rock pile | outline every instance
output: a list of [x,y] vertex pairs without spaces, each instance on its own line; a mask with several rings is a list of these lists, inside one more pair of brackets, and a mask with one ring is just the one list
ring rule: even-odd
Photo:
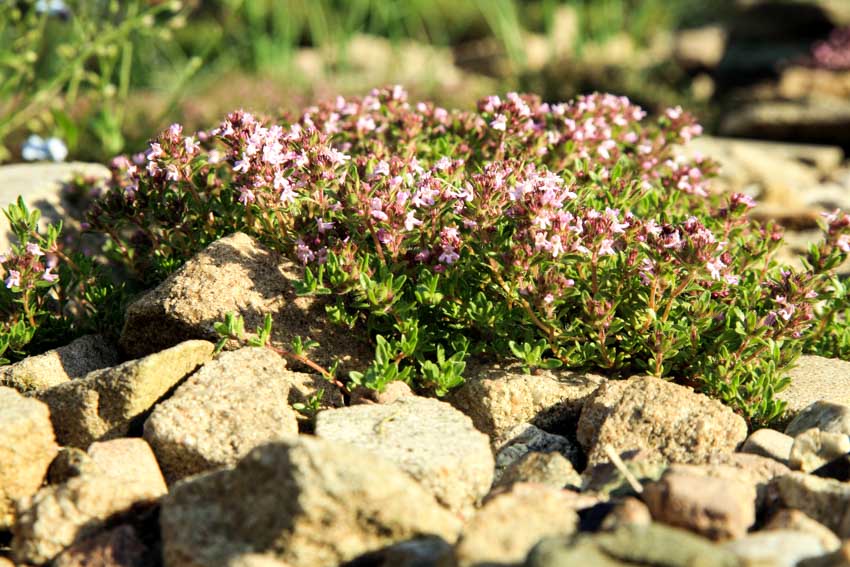
[[[159,350],[120,363],[119,351],[96,337],[6,368],[0,393],[0,529],[11,536],[11,547],[1,551],[18,565],[164,567],[396,565],[554,567],[564,565],[847,565],[850,552],[850,388],[844,387],[847,363],[805,356],[796,370],[800,386],[787,394],[793,411],[783,428],[747,432],[745,421],[720,404],[688,388],[643,375],[616,382],[599,375],[557,371],[532,376],[513,366],[471,365],[466,383],[444,400],[419,396],[404,387],[378,396],[345,396],[318,376],[290,370],[280,356],[266,348],[235,348],[213,357],[213,344],[191,333],[205,331],[200,313],[215,314],[240,291],[218,289],[239,279],[213,277],[191,264],[129,310],[164,314],[146,332],[138,319],[127,324],[124,344],[155,334]],[[268,252],[245,235],[233,235],[208,248],[198,260],[226,272],[259,274],[254,290],[281,283],[279,270],[256,271],[256,262]],[[292,405],[314,396],[320,387],[325,391],[313,420],[297,417]],[[191,308],[177,304],[174,289],[196,290]],[[70,356],[75,365],[54,364]]]

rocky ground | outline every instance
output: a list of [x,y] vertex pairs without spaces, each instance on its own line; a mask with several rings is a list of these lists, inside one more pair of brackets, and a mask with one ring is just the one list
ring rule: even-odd
[[[0,565],[107,566],[360,566],[775,565],[836,566],[850,564],[850,363],[804,356],[785,396],[791,409],[782,428],[748,432],[744,420],[718,402],[684,387],[643,375],[615,382],[598,375],[553,370],[532,376],[512,366],[474,364],[465,384],[443,400],[417,396],[399,382],[380,395],[359,392],[347,399],[337,388],[265,348],[233,348],[213,357],[213,324],[230,311],[242,312],[250,329],[268,312],[276,313],[274,342],[286,342],[296,334],[319,337],[323,346],[311,354],[319,361],[341,356],[346,367],[357,368],[370,353],[356,337],[342,336],[325,328],[317,314],[321,299],[293,298],[290,284],[298,269],[280,260],[246,235],[236,234],[216,242],[131,306],[118,346],[94,335],[2,369],[0,385],[0,531],[7,542]],[[311,419],[292,409],[321,390],[320,409]]]

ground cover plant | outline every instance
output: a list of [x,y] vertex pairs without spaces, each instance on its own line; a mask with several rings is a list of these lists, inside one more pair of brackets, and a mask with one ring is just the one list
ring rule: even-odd
[[[334,324],[367,330],[375,345],[375,359],[367,369],[332,379],[379,389],[395,379],[441,394],[460,384],[469,357],[519,358],[528,370],[557,367],[594,369],[615,376],[647,373],[675,380],[723,400],[755,424],[779,416],[784,406],[773,395],[788,383],[783,374],[805,348],[827,355],[848,353],[844,288],[833,270],[850,253],[850,217],[838,212],[822,220],[826,238],[812,248],[801,271],[777,264],[771,257],[783,238],[779,226],[754,222],[747,214],[754,201],[743,194],[711,195],[707,184],[715,166],[707,160],[677,158],[673,148],[699,134],[701,128],[681,108],[672,108],[654,121],[626,98],[596,93],[562,104],[548,104],[531,95],[492,96],[481,101],[476,111],[450,111],[428,103],[410,103],[403,88],[393,86],[356,99],[340,98],[306,110],[299,118],[275,123],[238,110],[210,131],[190,133],[175,124],[156,138],[145,152],[113,160],[113,177],[89,207],[86,229],[107,236],[105,253],[152,286],[209,243],[233,231],[245,231],[304,267],[298,293],[332,295],[327,317]],[[25,308],[6,323],[7,334],[24,318],[29,291],[51,284],[37,254],[25,239],[13,258],[4,260],[6,303]],[[225,334],[237,331],[237,319],[219,329]],[[52,235],[39,250],[58,250]]]

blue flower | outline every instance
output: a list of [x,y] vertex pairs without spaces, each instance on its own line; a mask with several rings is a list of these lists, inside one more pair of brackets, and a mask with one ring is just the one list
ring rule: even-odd
[[22,146],[22,158],[27,161],[43,161],[50,160],[56,162],[61,162],[65,160],[68,154],[68,150],[66,145],[61,139],[54,137],[44,139],[37,135],[31,135]]

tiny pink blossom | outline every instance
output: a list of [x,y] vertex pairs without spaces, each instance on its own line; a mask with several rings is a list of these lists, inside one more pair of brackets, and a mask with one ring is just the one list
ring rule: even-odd
[[5,283],[6,287],[11,289],[11,288],[20,286],[20,272],[17,270],[9,270],[9,276],[6,278]]
[[502,114],[498,114],[495,119],[490,122],[490,126],[495,130],[502,131],[506,131],[507,123],[506,117]]
[[44,255],[38,244],[34,243],[28,243],[26,246],[26,252],[36,257]]

